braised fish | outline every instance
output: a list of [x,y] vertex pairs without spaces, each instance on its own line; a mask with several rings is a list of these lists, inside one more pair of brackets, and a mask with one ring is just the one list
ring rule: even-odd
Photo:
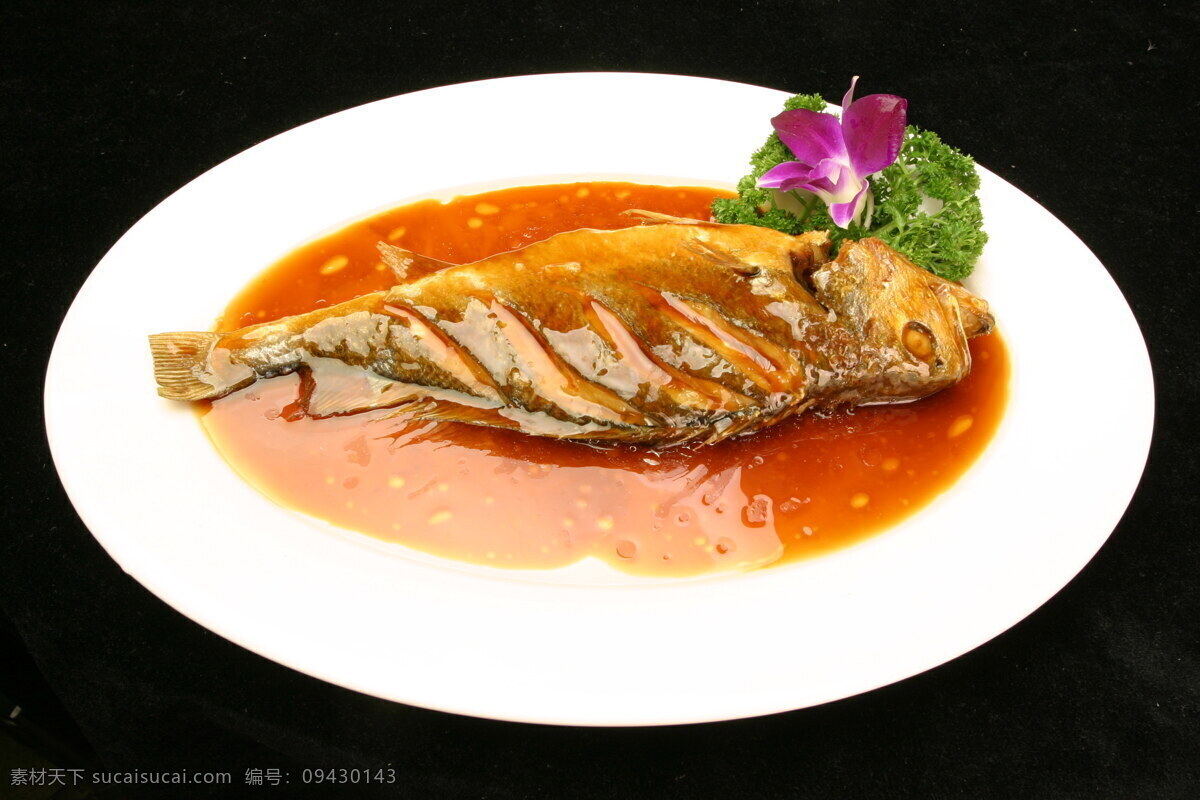
[[233,331],[163,333],[149,337],[160,396],[187,402],[221,397],[256,381],[298,371],[302,376],[299,409],[315,418],[387,408],[402,416],[518,429],[529,434],[593,442],[636,442],[659,446],[708,443],[766,427],[810,407],[909,401],[959,382],[970,370],[969,338],[989,332],[994,322],[986,303],[960,286],[926,272],[875,238],[843,244],[836,259],[830,260],[828,235],[818,231],[794,237],[761,227],[710,223],[645,214],[647,224],[615,231],[577,230],[473,263],[453,267],[383,244],[380,249],[400,280],[394,287],[323,309]]

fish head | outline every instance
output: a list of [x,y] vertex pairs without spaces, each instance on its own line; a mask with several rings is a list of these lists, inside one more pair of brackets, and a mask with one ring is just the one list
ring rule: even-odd
[[843,242],[836,259],[814,270],[809,277],[814,295],[860,343],[860,382],[883,403],[892,397],[910,397],[933,393],[962,379],[970,371],[971,355],[967,342],[971,337],[988,333],[995,323],[986,303],[961,286],[924,270],[880,240],[871,238],[855,242]]

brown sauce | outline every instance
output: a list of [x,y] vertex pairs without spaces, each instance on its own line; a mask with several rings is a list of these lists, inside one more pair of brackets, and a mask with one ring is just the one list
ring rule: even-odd
[[[659,576],[683,576],[790,561],[844,547],[895,524],[932,501],[963,474],[987,445],[999,423],[1007,400],[1008,358],[1002,339],[995,334],[971,341],[974,370],[959,386],[907,405],[866,407],[825,415],[808,414],[750,436],[692,450],[604,449],[454,423],[400,423],[381,411],[321,420],[289,420],[280,412],[297,397],[297,376],[265,380],[213,404],[201,421],[221,453],[253,485],[276,502],[336,525],[450,559],[509,568],[554,568],[594,556],[625,572]],[[638,223],[620,211],[639,208],[704,219],[717,190],[613,183],[582,183],[510,189],[441,202],[426,201],[390,210],[297,249],[253,282],[228,307],[218,329],[229,330],[353,298],[391,285],[392,275],[378,260],[376,241],[389,241],[425,255],[456,263],[472,261],[579,227],[616,228]]]

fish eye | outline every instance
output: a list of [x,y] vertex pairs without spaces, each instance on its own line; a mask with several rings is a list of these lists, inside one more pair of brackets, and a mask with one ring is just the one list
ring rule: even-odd
[[909,321],[902,330],[901,340],[905,348],[914,356],[920,360],[928,363],[934,352],[936,339],[928,327],[918,321]]

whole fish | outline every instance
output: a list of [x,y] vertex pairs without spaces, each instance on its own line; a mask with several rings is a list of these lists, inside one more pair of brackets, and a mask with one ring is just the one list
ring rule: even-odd
[[829,237],[821,231],[792,236],[760,227],[709,223],[640,212],[648,224],[617,230],[576,230],[470,264],[451,266],[384,244],[380,249],[400,280],[396,286],[340,304],[227,333],[199,332],[162,333],[149,337],[160,396],[175,400],[216,399],[262,379],[299,371],[302,375],[299,406],[307,416],[325,417],[388,407],[405,416],[516,429],[530,434],[593,442],[636,442],[660,446],[707,443],[766,427],[810,407],[909,401],[958,382],[970,371],[969,337],[989,333],[994,322],[986,303],[959,286],[924,271],[877,239],[843,243],[836,260],[829,260]]

